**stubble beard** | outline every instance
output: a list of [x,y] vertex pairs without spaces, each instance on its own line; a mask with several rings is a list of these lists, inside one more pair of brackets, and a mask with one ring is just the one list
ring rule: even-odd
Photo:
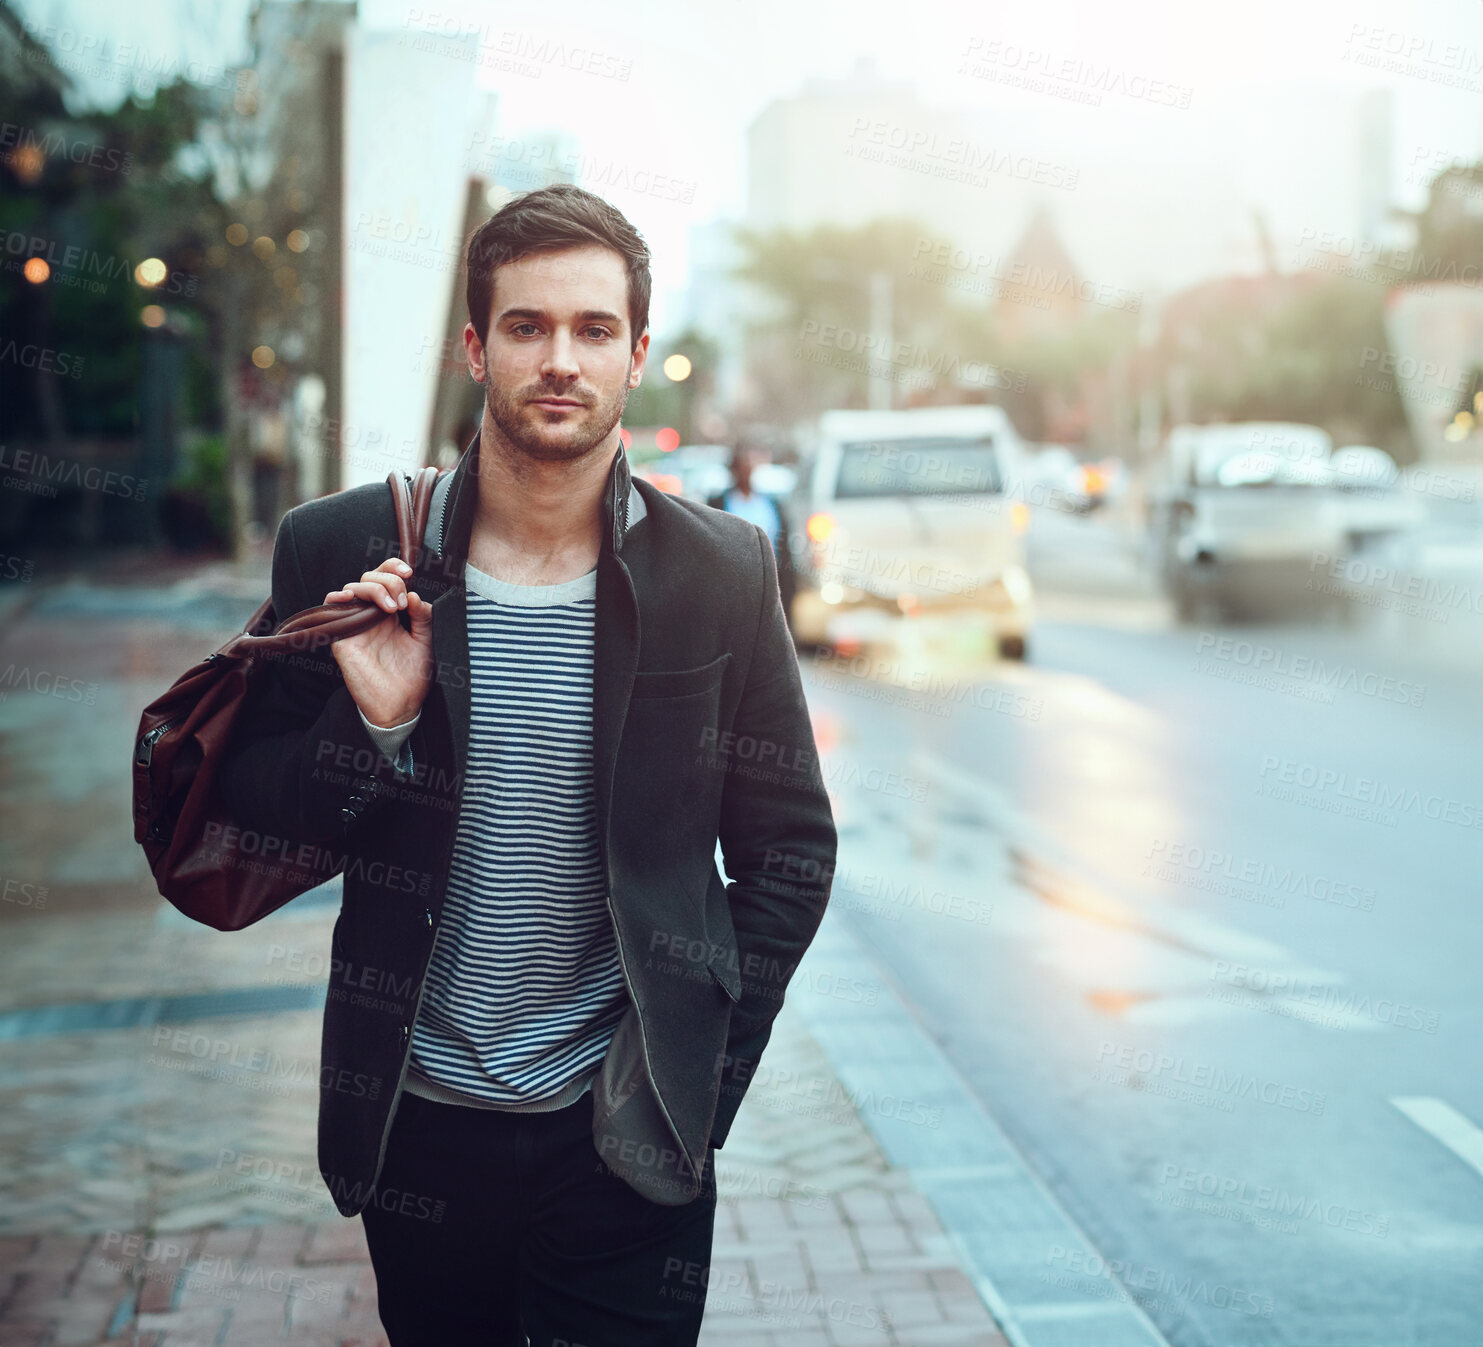
[[[486,380],[485,404],[491,420],[507,443],[526,458],[543,462],[565,462],[580,459],[599,447],[610,435],[621,419],[630,391],[626,374],[618,389],[608,398],[587,405],[581,428],[571,434],[561,422],[547,424],[537,419],[543,415],[528,402],[532,389],[512,390],[496,385],[493,380]],[[582,397],[577,391],[541,387],[539,391],[553,397]],[[562,431],[561,437],[553,441],[546,433],[551,429]]]

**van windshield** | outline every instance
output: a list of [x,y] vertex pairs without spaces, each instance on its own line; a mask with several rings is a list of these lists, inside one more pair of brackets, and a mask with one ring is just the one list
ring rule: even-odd
[[1004,489],[993,438],[986,437],[970,440],[959,437],[916,438],[844,443],[834,498],[1001,493]]

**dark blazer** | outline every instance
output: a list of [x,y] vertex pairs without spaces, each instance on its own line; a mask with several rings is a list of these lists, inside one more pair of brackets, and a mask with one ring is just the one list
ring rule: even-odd
[[[788,619],[791,631],[792,602],[796,591],[796,577],[792,554],[792,536],[789,512],[783,501],[778,496],[764,494],[772,503],[779,517],[779,536],[774,548],[774,556],[783,610]],[[709,497],[706,503],[712,508],[725,510],[725,492],[718,492]]]
[[[822,919],[834,869],[836,834],[792,644],[781,608],[773,549],[753,524],[633,480],[623,451],[616,452],[602,500],[604,530],[595,581],[594,780],[599,842],[609,882],[608,901],[631,1003],[594,1084],[594,1146],[607,1165],[656,1203],[679,1204],[696,1197],[711,1150],[724,1142],[782,1002],[784,989]],[[407,1066],[411,1035],[441,909],[465,768],[471,689],[463,577],[478,492],[478,434],[439,491],[412,585],[433,607],[434,678],[411,744],[415,770],[409,779],[375,748],[329,650],[277,657],[237,730],[221,781],[226,802],[245,830],[239,844],[261,858],[280,846],[315,846],[345,873],[343,904],[334,928],[321,1060],[318,1163],[339,1211],[348,1216],[389,1197],[374,1190]],[[276,613],[290,615],[377,565],[396,549],[390,494],[379,482],[306,502],[283,516],[274,546],[271,587]],[[456,1199],[457,1195],[401,1195],[403,1202]],[[713,860],[719,838],[729,884]]]

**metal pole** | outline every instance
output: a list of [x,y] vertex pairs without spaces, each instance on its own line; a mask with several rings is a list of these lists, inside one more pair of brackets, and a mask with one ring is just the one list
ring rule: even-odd
[[874,270],[870,276],[870,295],[869,328],[875,339],[875,359],[881,372],[869,375],[869,409],[874,410],[891,410],[893,384],[891,363],[893,315],[893,290],[891,273],[884,270]]

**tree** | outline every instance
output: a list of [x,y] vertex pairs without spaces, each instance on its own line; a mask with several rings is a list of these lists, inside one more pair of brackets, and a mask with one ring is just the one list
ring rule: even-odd
[[1169,303],[1156,360],[1165,378],[1175,376],[1187,392],[1187,405],[1179,413],[1194,421],[1290,421],[1323,426],[1341,443],[1359,441],[1381,445],[1405,456],[1405,420],[1399,397],[1392,383],[1360,379],[1362,352],[1387,348],[1382,316],[1387,287],[1372,280],[1317,272],[1226,278],[1186,291]]
[[[146,305],[168,301],[176,309],[179,330],[199,329],[210,294],[200,282],[206,241],[219,230],[219,212],[205,168],[186,154],[209,111],[205,92],[184,82],[160,89],[148,100],[130,96],[114,111],[68,111],[69,80],[21,27],[12,10],[0,4],[0,24],[25,58],[0,92],[0,122],[5,128],[5,153],[0,154],[0,231],[25,247],[9,251],[10,274],[0,294],[0,327],[20,350],[43,353],[35,359],[0,360],[0,442],[40,444],[52,459],[66,461],[80,436],[117,440],[137,436],[145,344],[152,334],[140,321]],[[198,342],[188,346],[182,376],[188,418],[209,425],[219,414],[210,347]],[[64,490],[49,505],[49,533],[64,540],[79,502]],[[154,288],[140,283],[139,265],[148,258],[163,263],[163,277]],[[12,529],[45,503],[34,499],[6,512]]]
[[[762,390],[762,406],[751,410],[772,420],[797,418],[831,407],[867,406],[872,372],[892,378],[895,405],[905,405],[913,392],[951,381],[949,370],[962,366],[962,352],[950,345],[950,332],[961,331],[961,320],[954,320],[951,291],[916,262],[921,240],[930,236],[924,225],[912,219],[879,219],[854,228],[826,225],[807,231],[737,231],[744,260],[735,274],[767,299],[770,311],[753,325],[748,340],[748,373],[753,384]],[[877,332],[879,297],[872,294],[872,277],[888,277],[889,334]]]
[[[698,424],[713,394],[717,355],[715,343],[693,329],[688,328],[660,347],[652,344],[643,381],[630,395],[624,413],[624,423],[635,426],[671,426],[680,433],[682,443],[695,443],[701,436]],[[672,382],[663,371],[663,362],[671,354],[684,355],[692,364],[688,378]]]
[[[1472,276],[1471,284],[1478,285],[1483,274],[1483,163],[1450,168],[1437,176],[1430,185],[1427,205],[1416,218],[1416,256],[1410,268],[1402,267],[1401,280],[1438,279],[1455,282],[1465,276]],[[1440,271],[1432,271],[1439,262]],[[1397,261],[1407,261],[1402,255]]]

